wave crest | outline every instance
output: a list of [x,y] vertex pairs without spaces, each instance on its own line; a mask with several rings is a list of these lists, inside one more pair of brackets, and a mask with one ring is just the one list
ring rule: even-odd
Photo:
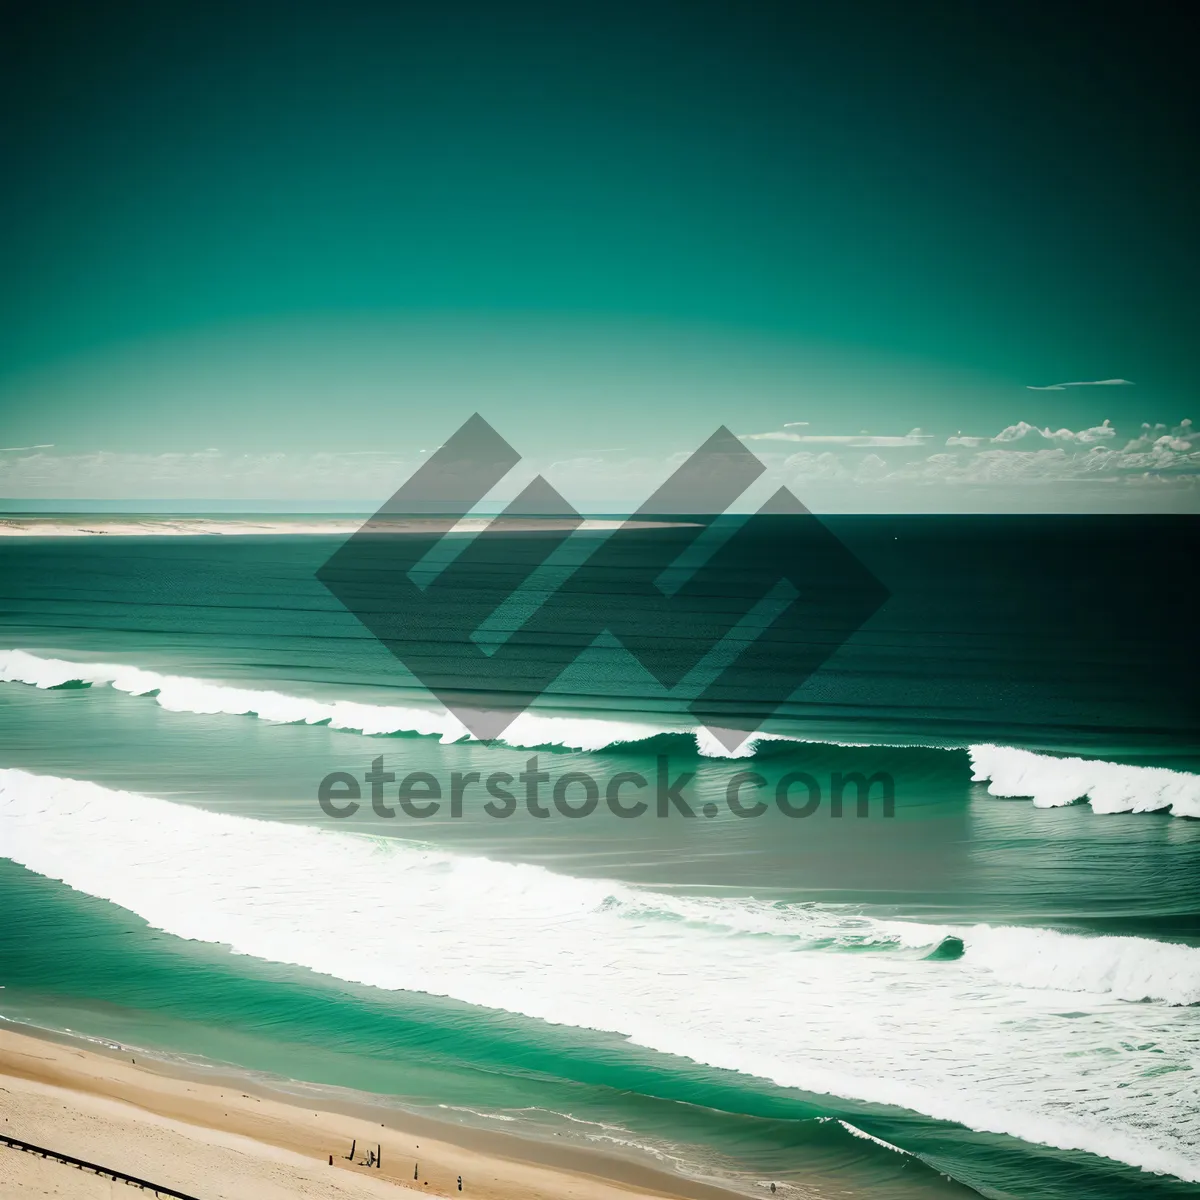
[[[452,713],[411,705],[379,705],[346,700],[328,701],[270,690],[239,687],[188,676],[165,674],[124,664],[80,662],[40,656],[18,649],[0,650],[0,682],[17,682],[45,689],[106,684],[121,692],[153,698],[162,708],[178,713],[248,715],[276,723],[320,725],[370,736],[408,734],[438,737],[444,744],[476,738]],[[1132,766],[1074,757],[1062,757],[992,744],[976,744],[969,747],[974,782],[990,781],[989,794],[1000,797],[1031,797],[1037,807],[1063,806],[1085,798],[1098,813],[1169,811],[1180,816],[1200,818],[1200,776],[1164,768]],[[773,733],[755,733],[731,753],[707,729],[601,718],[554,716],[526,712],[517,717],[497,741],[518,749],[560,748],[591,752],[674,737],[693,739],[699,756],[724,759],[752,757],[765,743],[801,743],[807,739]]]
[[974,782],[989,781],[988,793],[997,797],[1031,797],[1035,806],[1044,808],[1065,806],[1085,798],[1096,813],[1169,811],[1175,815],[1200,819],[1200,776],[1158,767],[1133,766],[1075,757],[1058,757],[1010,747],[984,744],[969,747]]
[[[43,689],[100,684],[134,695],[151,696],[168,711],[202,714],[252,715],[276,723],[327,725],[335,729],[372,735],[405,733],[439,737],[445,743],[476,738],[452,713],[411,705],[380,705],[341,700],[325,701],[270,690],[238,687],[193,677],[160,673],[124,664],[79,662],[39,656],[19,649],[0,651],[0,681],[24,683]],[[595,718],[545,716],[527,712],[517,717],[498,741],[519,748],[561,747],[590,752],[621,743],[635,743],[666,734],[694,735],[701,755],[737,757],[753,753],[753,738],[732,756],[706,731]]]
[[[612,1031],[650,1049],[816,1093],[897,1106],[981,1130],[1110,1157],[1144,1168],[1200,1181],[1200,1133],[1190,1084],[1193,1023],[1162,1004],[1113,1005],[1114,996],[1192,1003],[1200,996],[1200,950],[1132,938],[1094,938],[1036,929],[950,928],[872,919],[822,905],[778,906],[743,898],[668,896],[626,884],[558,875],[542,867],[461,855],[390,839],[220,814],[74,780],[0,769],[0,854],[45,876],[121,906],[169,933],[370,986],[425,992],[564,1025]],[[903,950],[935,946],[953,934],[965,943],[961,958],[938,961]],[[1064,987],[1099,998],[1071,1000],[1087,1016],[1063,1039]],[[647,919],[653,909],[676,916],[674,920]]]

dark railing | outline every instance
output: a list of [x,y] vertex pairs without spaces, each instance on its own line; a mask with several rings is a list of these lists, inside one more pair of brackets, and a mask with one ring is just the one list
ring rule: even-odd
[[172,1197],[176,1200],[197,1200],[197,1198],[167,1186],[153,1183],[129,1174],[77,1158],[73,1156],[34,1145],[0,1133],[0,1145],[6,1145],[12,1148],[70,1165],[82,1170],[89,1170],[99,1175],[153,1192],[158,1196]]

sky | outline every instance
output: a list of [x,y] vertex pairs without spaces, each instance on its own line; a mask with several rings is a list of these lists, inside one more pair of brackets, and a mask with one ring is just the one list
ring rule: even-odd
[[1200,511],[1200,442],[1191,434],[1200,384],[1199,187],[1190,111],[1198,106],[1182,15],[1154,4],[1056,5],[628,3],[580,4],[51,3],[7,7],[0,61],[0,492],[9,501],[164,500],[360,507],[380,502],[474,411],[481,414],[580,508],[633,507],[720,424],[728,426],[816,511]]

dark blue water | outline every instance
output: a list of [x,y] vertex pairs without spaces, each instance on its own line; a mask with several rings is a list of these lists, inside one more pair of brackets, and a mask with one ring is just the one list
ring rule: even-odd
[[[598,739],[590,725],[559,739],[494,746],[396,731],[385,736],[229,714],[196,682],[439,713],[418,684],[313,578],[336,543],[309,537],[42,539],[0,542],[1,646],[80,664],[118,663],[172,677],[141,696],[108,686],[0,686],[0,873],[0,1011],[13,1018],[278,1076],[356,1089],[456,1121],[511,1117],[505,1128],[646,1155],[756,1195],[765,1179],[789,1188],[812,1176],[889,1195],[953,1193],[961,1184],[993,1196],[1185,1195],[1200,1172],[1195,1070],[1200,1039],[1200,823],[1164,811],[1097,813],[1085,802],[1050,808],[994,796],[972,776],[972,746],[987,744],[1195,774],[1200,752],[1189,649],[1196,522],[1180,518],[841,518],[827,522],[887,587],[891,598],[766,725],[792,741],[760,742],[749,759],[699,755],[682,706],[611,639],[603,639],[558,679],[534,711],[569,723],[612,718],[643,729]],[[427,771],[448,793],[432,818],[376,815],[367,798],[352,818],[332,820],[316,804],[320,779],[337,770],[362,778],[377,756],[398,776]],[[563,816],[550,799],[554,779],[580,772],[604,784],[621,771],[647,779],[648,815],[621,820],[602,804],[585,820]],[[481,784],[467,790],[458,817],[447,802],[453,774],[521,774],[535,753],[546,774],[544,819],[518,801],[510,818],[489,817]],[[861,818],[853,798],[833,817],[833,778],[858,773],[892,780],[894,808],[888,817],[878,788]],[[804,773],[822,793],[810,816],[789,818],[773,800],[779,779]],[[730,779],[747,770],[761,776],[766,812],[742,819],[728,805]],[[690,810],[655,816],[657,774],[664,764]],[[64,784],[36,797],[16,770],[108,788],[94,796]],[[172,814],[195,809],[266,824],[191,828]],[[162,810],[111,798],[120,789],[169,802]],[[336,931],[378,949],[342,958]],[[856,1137],[839,1119],[913,1155]],[[193,912],[169,902],[177,884]],[[376,843],[393,857],[361,858]]]

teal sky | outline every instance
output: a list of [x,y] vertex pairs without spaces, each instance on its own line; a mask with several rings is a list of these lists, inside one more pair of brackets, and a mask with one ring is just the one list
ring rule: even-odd
[[[107,452],[115,458],[91,480],[109,496],[143,495],[138,455],[282,455],[295,465],[294,496],[302,498],[304,455],[386,449],[406,461],[478,410],[527,455],[551,460],[618,451],[654,459],[691,448],[723,422],[739,433],[782,432],[788,422],[808,422],[808,436],[902,436],[919,426],[931,455],[956,433],[991,438],[1019,422],[1074,434],[1110,420],[1118,431],[1100,449],[1121,452],[1147,422],[1183,446],[1197,388],[1197,191],[1180,32],[1126,16],[1088,29],[1042,5],[984,17],[939,7],[688,5],[160,5],[52,6],[17,23],[0,60],[5,189],[0,194],[0,443],[19,448],[0,463],[4,495],[46,494],[73,477],[61,459]],[[1169,477],[1164,507],[1195,506],[1197,461],[1188,443],[1152,468]],[[207,481],[162,479],[164,494],[220,492],[222,466]],[[1074,452],[1092,445],[1034,434],[1022,447]],[[1031,386],[1112,379],[1133,383],[1030,391]],[[1146,464],[1109,464],[1122,486]],[[1070,487],[1070,470],[1023,507]],[[831,452],[780,441],[773,451]]]

